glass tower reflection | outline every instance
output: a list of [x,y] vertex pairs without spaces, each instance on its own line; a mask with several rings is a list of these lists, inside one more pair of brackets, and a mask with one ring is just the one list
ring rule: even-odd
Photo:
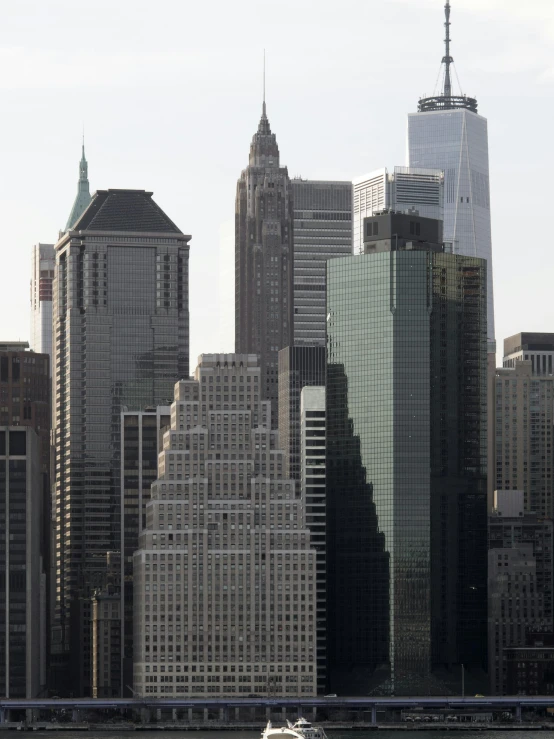
[[482,259],[423,249],[410,249],[348,257],[328,263],[327,396],[327,468],[330,690],[339,694],[433,694],[450,692],[448,684],[457,665],[486,668],[486,265]]

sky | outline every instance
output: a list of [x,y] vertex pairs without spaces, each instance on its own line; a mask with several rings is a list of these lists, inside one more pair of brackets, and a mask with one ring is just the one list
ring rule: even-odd
[[[190,239],[191,371],[200,353],[234,351],[234,204],[236,181],[248,161],[249,146],[261,113],[263,51],[267,50],[267,114],[291,177],[349,180],[374,169],[406,164],[406,113],[416,111],[418,98],[434,91],[443,52],[443,0],[233,0],[98,0],[87,4],[70,0],[0,0],[0,340],[28,340],[30,256],[33,243],[54,243],[69,214],[76,192],[83,125],[91,190],[124,187],[151,190],[157,203]],[[496,327],[499,358],[504,338],[520,331],[554,331],[554,237],[547,217],[554,200],[554,3],[550,0],[452,0],[452,53],[463,92],[478,97],[480,114],[488,118]]]

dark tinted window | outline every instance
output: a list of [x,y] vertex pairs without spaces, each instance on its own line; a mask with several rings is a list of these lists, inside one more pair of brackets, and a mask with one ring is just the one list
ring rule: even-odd
[[10,455],[26,455],[26,431],[10,431],[9,447],[9,451]]
[[5,454],[5,433],[4,431],[0,431],[0,456]]

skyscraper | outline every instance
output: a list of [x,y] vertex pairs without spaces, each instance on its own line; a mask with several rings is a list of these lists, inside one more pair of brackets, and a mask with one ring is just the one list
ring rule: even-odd
[[162,441],[163,431],[170,427],[170,406],[159,406],[141,411],[123,412],[121,422],[121,461],[122,465],[121,484],[121,604],[120,611],[122,615],[121,637],[122,641],[122,684],[124,693],[130,693],[129,687],[133,679],[133,556],[139,545],[139,536],[146,523],[146,504],[150,500],[151,486],[158,476],[158,456],[162,449]]
[[[221,354],[200,356],[194,379],[177,383],[171,411],[171,429],[164,434],[164,446],[159,458],[159,471],[147,509],[147,524],[140,536],[140,547],[134,556],[135,604],[134,692],[150,697],[203,697],[263,695],[312,696],[316,691],[315,612],[315,552],[311,547],[302,502],[295,494],[295,483],[283,476],[283,455],[277,446],[278,434],[271,430],[271,404],[260,399],[261,372],[255,355]],[[228,407],[222,399],[226,391],[234,400]]]
[[444,242],[452,244],[453,253],[469,256],[480,257],[487,260],[487,331],[490,351],[494,351],[492,344],[495,338],[494,327],[493,284],[487,119],[477,114],[477,100],[466,95],[453,95],[451,72],[453,60],[450,54],[450,4],[448,0],[445,5],[446,49],[443,59],[444,75],[441,95],[419,99],[418,112],[408,115],[408,163],[410,167],[423,167],[443,170],[445,179],[444,218]]
[[103,585],[107,551],[120,551],[120,434],[121,412],[168,402],[176,379],[189,376],[188,254],[190,236],[184,235],[144,190],[99,190],[77,223],[56,243],[56,275],[54,285],[54,328],[56,393],[54,410],[56,459],[56,605],[53,645],[60,659],[70,651],[73,669],[70,673],[73,693],[90,695],[90,660],[77,670],[84,633],[91,634],[89,625],[79,613],[79,599],[89,599],[92,589]]
[[490,420],[494,429],[493,466],[495,477],[495,490],[519,490],[523,491],[525,511],[535,513],[551,519],[554,514],[554,376],[534,375],[531,359],[514,361],[514,368],[497,368],[494,382],[494,416]]
[[316,645],[318,693],[325,694],[327,686],[327,594],[326,545],[326,472],[325,463],[326,457],[325,442],[325,386],[320,386],[304,387],[301,392],[301,492],[306,518],[306,525],[309,529],[311,545],[316,551]]
[[489,517],[488,588],[488,625],[489,675],[491,692],[496,695],[507,694],[507,648],[526,646],[528,632],[537,631],[552,633],[553,603],[553,527],[552,520],[524,510],[524,495],[522,490],[495,490],[493,511]]
[[325,277],[326,273],[325,266],[328,259],[352,254],[352,182],[313,181],[294,178],[292,182],[294,213],[294,346],[325,346]]
[[54,278],[55,262],[55,255],[54,244],[40,244],[33,245],[32,252],[31,303],[30,347],[33,352],[49,354],[50,359],[50,372],[52,365],[52,287]]
[[82,156],[79,165],[79,176],[77,194],[68,219],[65,229],[66,232],[73,228],[90,203],[91,199],[88,176],[88,164],[85,155],[84,141],[83,139],[82,150]]
[[327,336],[327,463],[328,668],[331,691],[348,695],[375,693],[412,694],[448,692],[459,679],[461,663],[484,678],[486,667],[486,265],[483,259],[446,253],[439,243],[440,223],[411,214],[388,213],[365,220],[367,254],[327,262],[328,329]]
[[360,254],[363,250],[363,220],[382,210],[417,211],[421,216],[439,220],[443,220],[444,184],[444,175],[440,170],[396,167],[391,174],[385,167],[354,179],[352,186],[353,193],[352,216],[352,238],[353,254]]
[[301,478],[301,470],[300,399],[302,389],[307,386],[321,386],[325,384],[326,368],[326,355],[325,348],[320,346],[291,346],[283,349],[279,352],[278,363],[278,425],[280,446],[284,454],[285,475],[299,482]]
[[38,437],[33,429],[0,425],[0,528],[2,545],[0,549],[0,578],[2,585],[0,589],[0,690],[3,696],[13,698],[30,698],[39,696],[46,683],[46,591],[41,556],[41,527],[43,492],[40,470],[41,452]]
[[278,350],[293,343],[294,272],[293,233],[293,191],[286,167],[281,167],[275,134],[271,132],[264,99],[261,119],[250,148],[249,164],[238,179],[235,207],[235,348],[237,353],[253,353],[259,355],[262,378],[262,397],[272,401],[272,417],[275,424],[277,420],[278,370]]
[[538,376],[554,376],[554,333],[522,332],[504,339],[504,349],[503,366],[514,368],[517,362],[523,360],[530,360],[532,374]]

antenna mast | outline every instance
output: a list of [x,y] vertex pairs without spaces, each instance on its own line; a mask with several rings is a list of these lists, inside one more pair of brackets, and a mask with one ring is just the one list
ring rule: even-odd
[[264,47],[263,58],[263,114],[265,117],[266,113],[266,58],[265,49]]
[[444,90],[443,93],[444,97],[452,97],[452,92],[450,66],[454,61],[450,53],[450,9],[450,0],[446,0],[445,9],[445,27],[446,31],[445,48],[446,53],[441,62],[445,65]]

